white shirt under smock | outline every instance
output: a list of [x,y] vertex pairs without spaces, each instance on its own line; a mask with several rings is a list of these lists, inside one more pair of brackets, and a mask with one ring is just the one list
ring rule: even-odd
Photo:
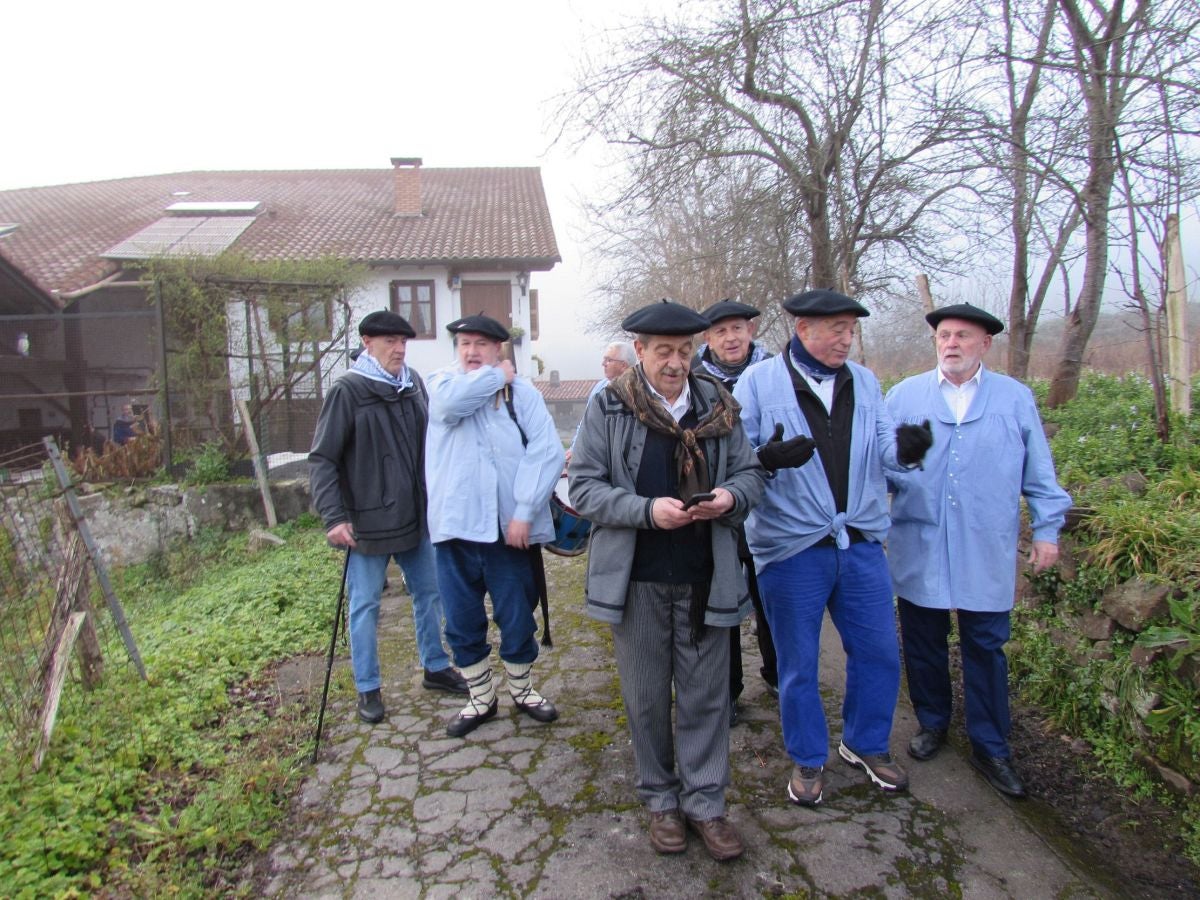
[[941,392],[951,412],[954,416],[956,424],[962,423],[978,390],[984,365],[980,363],[974,375],[961,385],[954,385],[945,375],[939,366],[937,370],[937,377]]
[[674,402],[670,401],[662,394],[657,391],[647,380],[646,385],[651,395],[658,400],[673,418],[678,423],[690,408],[690,385],[686,380],[679,396]]

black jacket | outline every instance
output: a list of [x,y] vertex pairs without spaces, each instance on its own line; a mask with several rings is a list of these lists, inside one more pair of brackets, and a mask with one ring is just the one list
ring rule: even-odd
[[411,549],[427,538],[427,497],[424,474],[424,442],[428,413],[428,395],[420,377],[410,369],[414,387],[401,393],[386,383],[367,378],[355,372],[347,372],[330,388],[322,407],[309,456],[312,501],[327,530],[347,520],[352,524],[359,552],[370,554],[392,553]]

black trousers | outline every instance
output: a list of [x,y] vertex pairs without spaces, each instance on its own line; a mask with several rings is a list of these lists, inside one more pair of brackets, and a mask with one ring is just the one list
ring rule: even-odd
[[[760,673],[764,680],[773,687],[778,687],[777,659],[773,641],[763,606],[753,562],[746,560],[745,565],[748,589],[754,609],[756,624],[757,641],[762,661]],[[741,628],[735,627],[730,629],[730,676],[729,681],[731,701],[736,701],[744,689],[744,682],[741,645],[740,640]]]

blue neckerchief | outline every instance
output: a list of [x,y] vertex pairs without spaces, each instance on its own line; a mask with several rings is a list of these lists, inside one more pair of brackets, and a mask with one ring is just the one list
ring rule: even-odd
[[412,383],[407,365],[404,365],[399,376],[394,376],[381,366],[379,362],[367,352],[362,352],[351,366],[351,370],[373,380],[389,384],[399,392],[411,387]]
[[793,362],[803,371],[815,380],[822,381],[837,374],[841,367],[832,368],[820,362],[806,350],[796,334],[792,335],[789,346]]

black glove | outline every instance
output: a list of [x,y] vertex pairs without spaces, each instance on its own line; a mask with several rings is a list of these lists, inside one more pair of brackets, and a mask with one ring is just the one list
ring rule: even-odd
[[783,441],[784,424],[776,423],[773,436],[757,451],[759,461],[764,468],[773,472],[779,469],[800,467],[809,461],[815,452],[816,444],[811,438],[802,435]]
[[927,451],[933,444],[933,438],[930,422],[927,418],[920,426],[911,424],[903,424],[897,427],[896,431],[897,451],[897,459],[900,464],[910,466],[921,462]]

